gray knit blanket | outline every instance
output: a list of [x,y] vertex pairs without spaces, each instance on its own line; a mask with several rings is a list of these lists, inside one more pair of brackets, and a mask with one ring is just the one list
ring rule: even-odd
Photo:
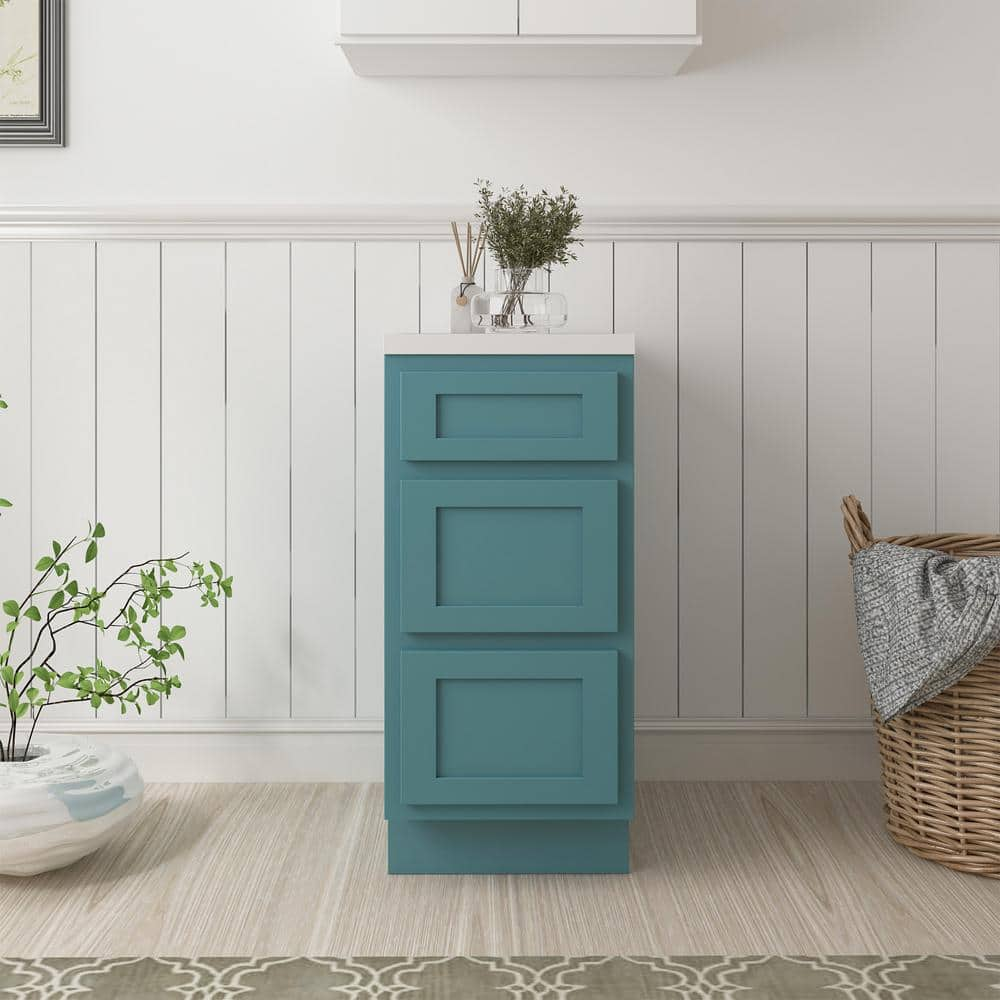
[[885,722],[927,701],[965,676],[1000,640],[1000,557],[978,557],[960,560],[938,551],[881,543],[855,553],[853,565],[858,640],[873,701],[880,718]]

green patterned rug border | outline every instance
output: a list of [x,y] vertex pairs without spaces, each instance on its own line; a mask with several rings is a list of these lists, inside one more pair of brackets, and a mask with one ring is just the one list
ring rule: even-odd
[[90,997],[96,1000],[149,1000],[160,997],[193,1000],[307,1000],[312,997],[381,1000],[572,1000],[901,1000],[1000,1000],[1000,956],[940,955],[854,956],[636,956],[496,957],[217,958],[86,958],[0,959],[0,997],[22,1000],[65,1000]]

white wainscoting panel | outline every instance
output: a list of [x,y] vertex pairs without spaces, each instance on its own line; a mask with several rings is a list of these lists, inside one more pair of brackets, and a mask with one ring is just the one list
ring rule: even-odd
[[550,280],[550,289],[566,294],[568,302],[568,322],[561,332],[570,333],[608,333],[614,330],[613,286],[614,276],[614,243],[588,240],[584,245],[575,248],[578,259],[570,262],[565,268],[554,268]]
[[[160,498],[161,401],[160,394],[160,243],[152,241],[112,241],[97,243],[96,328],[96,463],[97,517],[108,531],[100,546],[95,568],[100,587],[105,587],[130,564],[160,557],[161,510]],[[98,637],[98,656],[123,672],[137,663],[139,658],[120,644],[113,633]],[[111,591],[103,615],[109,623],[116,617],[129,591],[121,586]],[[176,611],[173,602],[166,604],[167,624],[177,624],[182,618],[170,619]],[[146,636],[155,640],[158,622],[145,625]],[[144,717],[159,717],[159,708],[144,708]]]
[[679,537],[679,710],[682,716],[711,717],[739,717],[742,711],[742,244],[734,242],[691,243],[679,247]]
[[743,284],[744,303],[743,390],[743,587],[744,620],[743,655],[743,715],[750,717],[800,717],[806,712],[806,597],[806,249],[804,243],[746,243],[744,247]]
[[[31,273],[32,389],[32,559],[51,553],[51,541],[68,542],[73,535],[86,531],[88,521],[95,521],[96,499],[95,425],[96,421],[95,337],[96,315],[96,245],[89,241],[33,244]],[[96,651],[95,636],[83,629],[64,635],[59,645],[60,663],[83,664],[93,662]],[[80,718],[80,705],[55,705],[46,710],[50,717]],[[96,584],[93,562],[76,574],[81,587]],[[46,639],[40,645],[34,662],[43,662],[48,651]]]
[[[11,599],[22,600],[30,589],[33,563],[31,545],[31,304],[30,300],[31,246],[28,242],[0,242],[0,394],[9,406],[0,412],[0,449],[3,471],[0,481],[0,496],[14,504],[13,508],[0,509],[0,601]],[[30,652],[31,628],[21,625],[12,653],[18,663]]]
[[461,275],[457,250],[453,241],[427,241],[420,242],[420,297],[419,301],[420,317],[419,333],[449,333],[451,324],[450,292],[459,282]]
[[839,509],[842,496],[853,493],[865,500],[871,495],[870,353],[871,349],[871,244],[859,242],[810,244],[808,258],[808,713],[820,717],[861,717],[867,713],[867,694],[856,643],[850,565]]
[[290,716],[290,247],[286,242],[230,242],[227,254],[227,571],[238,580],[239,599],[229,602],[227,610],[227,700],[229,717],[278,718]]
[[419,245],[414,242],[360,243],[357,248],[356,299],[356,513],[357,552],[356,573],[356,713],[359,718],[382,718],[383,706],[384,631],[383,626],[384,572],[383,518],[384,504],[384,385],[382,340],[385,335],[419,330]]
[[636,674],[636,713],[644,717],[661,718],[677,716],[677,245],[673,241],[642,244],[623,244],[615,248],[615,330],[636,336],[637,349],[635,423],[636,479],[635,507],[636,529],[636,663],[641,665]]
[[873,243],[872,248],[872,343],[871,347],[872,491],[869,505],[875,534],[931,533],[935,528],[935,248],[933,243]]
[[1000,298],[1000,248],[994,243],[941,243],[937,246],[937,527],[938,531],[993,532],[1000,530]]
[[[192,558],[226,564],[226,246],[220,241],[191,242],[165,241],[162,245],[162,449],[161,477],[162,543],[164,556],[176,556],[188,552]],[[188,628],[181,688],[163,706],[163,718],[171,720],[216,719],[226,716],[226,609],[202,609],[196,600],[184,598],[182,623]]]
[[[448,294],[458,275],[454,245],[434,229],[311,229],[302,218],[283,231],[274,220],[251,240],[239,226],[184,224],[110,227],[73,222],[78,239],[0,239],[0,391],[11,406],[0,415],[4,467],[0,492],[18,505],[0,516],[0,586],[4,599],[24,589],[33,561],[98,515],[109,529],[98,570],[161,551],[224,561],[237,592],[223,613],[204,610],[178,596],[169,612],[189,628],[182,690],[158,712],[123,723],[74,708],[50,713],[53,729],[75,726],[156,747],[161,762],[190,732],[218,757],[205,774],[236,774],[220,757],[228,745],[289,746],[366,747],[362,776],[371,776],[383,697],[383,337],[388,333],[448,330]],[[869,763],[867,697],[854,634],[850,570],[839,510],[841,495],[857,492],[883,532],[1000,529],[1000,257],[995,232],[971,225],[922,234],[898,221],[892,227],[774,226],[747,222],[687,232],[619,222],[598,230],[551,286],[568,294],[572,331],[635,333],[637,340],[637,718],[658,763],[644,770],[648,776],[744,775],[816,775],[829,748],[844,746],[853,775]],[[755,762],[742,771],[728,767],[715,746],[745,747]],[[96,643],[86,634],[62,652],[77,663],[93,659]],[[777,759],[795,745],[812,748],[799,770]],[[289,778],[320,773],[288,763]],[[321,773],[343,777],[354,772],[339,763]]]
[[332,242],[296,242],[292,244],[291,325],[291,657],[292,716],[298,718],[353,718],[355,697],[354,542],[355,507],[354,478],[355,455],[354,358],[354,244]]

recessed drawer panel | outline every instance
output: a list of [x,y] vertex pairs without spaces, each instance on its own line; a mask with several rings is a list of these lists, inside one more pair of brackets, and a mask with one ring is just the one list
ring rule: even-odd
[[408,372],[401,375],[401,458],[412,461],[613,461],[618,455],[617,374],[613,372],[549,373],[485,372]]
[[455,805],[606,804],[618,801],[618,666],[616,650],[556,651],[420,651],[401,652],[402,800],[411,805]]
[[618,522],[616,481],[541,480],[410,480],[401,482],[401,629],[408,633],[500,633],[615,632],[618,624]]

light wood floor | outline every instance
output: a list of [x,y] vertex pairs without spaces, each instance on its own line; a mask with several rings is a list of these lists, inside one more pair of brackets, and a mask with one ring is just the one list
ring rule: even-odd
[[0,878],[0,953],[8,956],[233,955],[635,954],[996,952],[1000,943],[1000,882],[955,874],[915,858],[893,844],[882,831],[877,785],[797,784],[647,784],[639,787],[631,876],[507,876],[426,877],[386,875],[380,785],[152,785],[136,824],[105,850],[69,869],[27,880]]

